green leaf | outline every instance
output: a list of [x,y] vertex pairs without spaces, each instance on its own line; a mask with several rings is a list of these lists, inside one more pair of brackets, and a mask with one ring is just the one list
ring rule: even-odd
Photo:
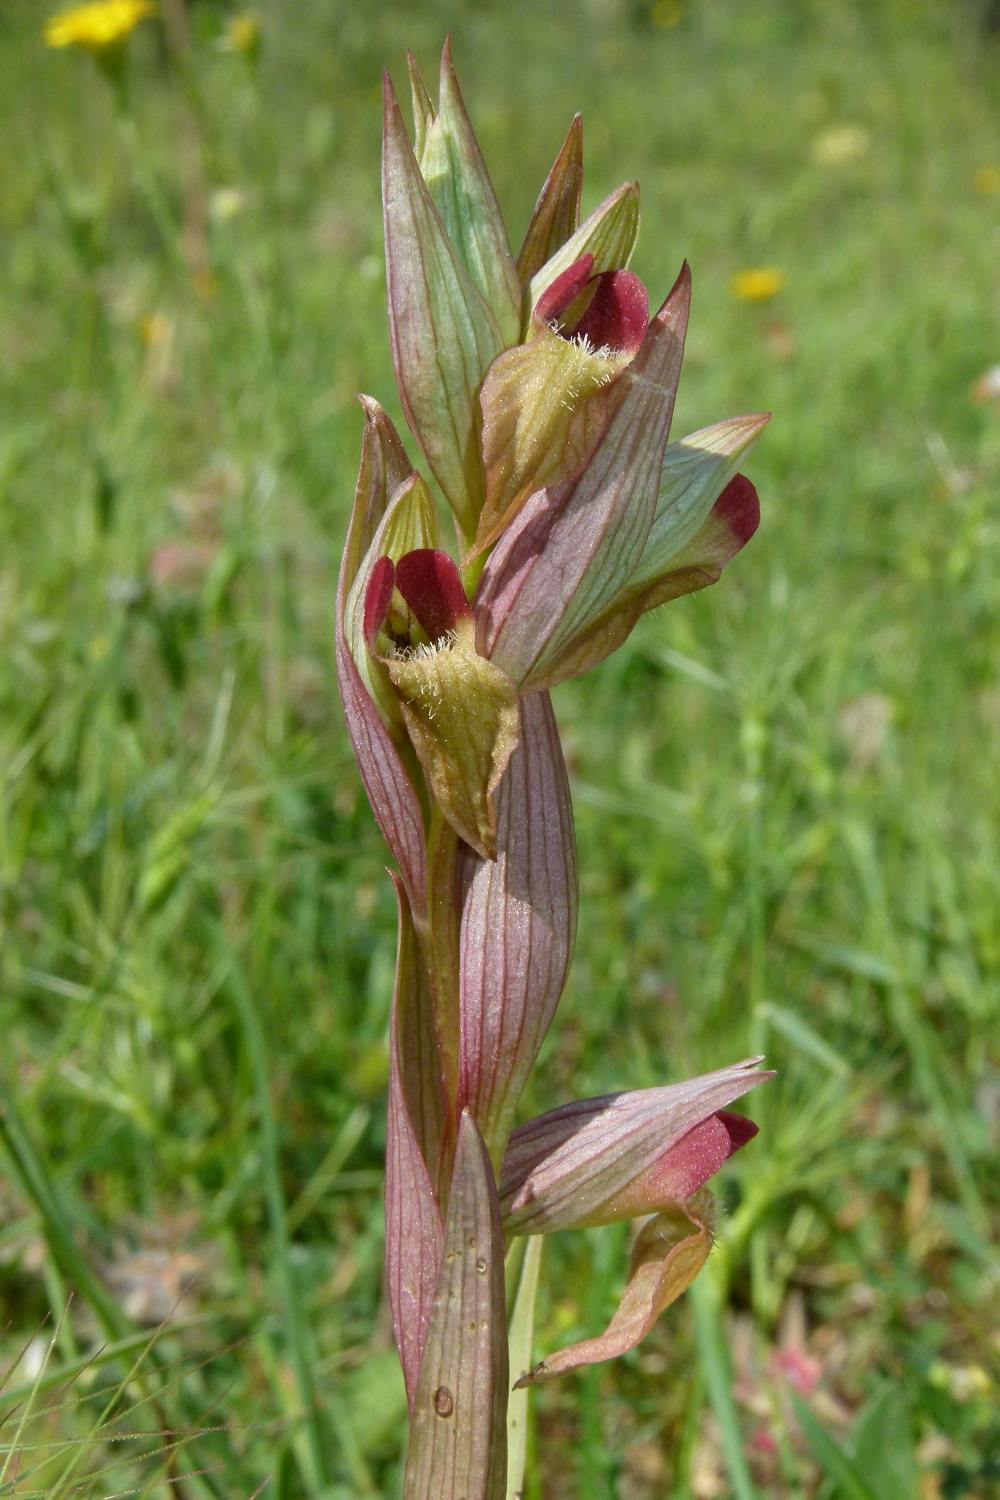
[[918,1491],[918,1469],[915,1452],[911,1412],[905,1393],[899,1387],[887,1384],[870,1399],[856,1421],[852,1436],[853,1461],[881,1500],[911,1500]]
[[890,1500],[881,1490],[869,1486],[858,1467],[849,1457],[843,1448],[829,1435],[812,1410],[800,1397],[791,1393],[792,1404],[809,1447],[824,1473],[835,1485],[837,1494],[845,1500]]
[[717,1292],[704,1279],[695,1282],[689,1294],[694,1308],[696,1344],[708,1396],[720,1430],[724,1458],[731,1482],[734,1500],[757,1500],[757,1494],[751,1478],[744,1448],[743,1434],[732,1391],[732,1374]]

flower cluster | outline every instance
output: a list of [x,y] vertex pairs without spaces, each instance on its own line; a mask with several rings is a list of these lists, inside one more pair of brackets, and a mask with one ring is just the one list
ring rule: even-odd
[[349,730],[374,813],[398,864],[399,941],[391,1036],[386,1211],[387,1282],[413,1423],[406,1496],[505,1494],[505,1421],[509,1384],[503,1258],[508,1238],[644,1216],[620,1309],[604,1333],[516,1374],[531,1382],[630,1349],[697,1273],[712,1243],[713,1210],[705,1183],[756,1128],[726,1107],[766,1077],[755,1058],[685,1084],[570,1103],[512,1131],[517,1103],[566,981],[576,924],[577,882],[570,792],[548,690],[601,661],[624,641],[646,610],[711,584],[758,527],[758,496],[736,467],[769,420],[764,413],[726,420],[672,443],[668,440],[691,300],[687,266],[652,316],[645,286],[628,267],[638,231],[639,186],[625,183],[581,221],[582,127],[576,118],[543,186],[516,259],[445,46],[436,106],[411,58],[412,145],[389,79],[385,84],[383,190],[390,335],[397,383],[406,420],[455,522],[456,555],[446,549],[433,496],[384,410],[367,396],[361,466],[338,588],[337,662]]

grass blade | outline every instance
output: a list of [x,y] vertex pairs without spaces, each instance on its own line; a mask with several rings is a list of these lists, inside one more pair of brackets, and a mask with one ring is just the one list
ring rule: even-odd
[[[509,1325],[509,1344],[510,1372],[512,1384],[531,1369],[535,1306],[544,1241],[541,1235],[526,1238],[514,1304]],[[509,1399],[507,1420],[508,1463],[507,1500],[521,1500],[523,1493],[528,1431],[529,1386],[512,1390]]]
[[327,1481],[324,1444],[318,1418],[318,1403],[303,1314],[292,1262],[284,1191],[281,1180],[278,1132],[271,1101],[266,1041],[254,1000],[237,956],[220,930],[217,939],[228,960],[229,986],[250,1064],[258,1113],[264,1190],[283,1305],[283,1322],[302,1419],[304,1442],[299,1458],[308,1493],[318,1492]]
[[744,1452],[742,1431],[732,1392],[732,1376],[722,1323],[719,1299],[714,1289],[704,1276],[694,1282],[689,1292],[694,1308],[696,1343],[707,1392],[721,1432],[724,1457],[733,1489],[734,1500],[758,1500]]

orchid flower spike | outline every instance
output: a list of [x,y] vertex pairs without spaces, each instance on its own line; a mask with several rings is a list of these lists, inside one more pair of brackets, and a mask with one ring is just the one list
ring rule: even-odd
[[[514,1129],[519,1099],[567,980],[576,926],[578,891],[570,789],[548,690],[604,660],[652,608],[714,583],[760,522],[756,488],[738,469],[770,418],[765,412],[727,419],[671,442],[671,427],[692,300],[687,264],[658,306],[630,266],[639,228],[639,185],[627,181],[582,219],[583,137],[579,115],[570,123],[515,256],[446,43],[435,101],[411,57],[412,138],[390,80],[385,77],[382,179],[390,341],[399,397],[423,473],[380,404],[365,396],[362,457],[337,590],[337,666],[347,725],[373,812],[397,865],[399,936],[390,1035],[386,1202],[386,1283],[412,1420],[404,1500],[500,1500],[520,1487],[519,1472],[507,1473],[506,1409],[511,1382],[532,1383],[632,1348],[696,1275],[711,1247],[716,1217],[706,1183],[757,1130],[727,1106],[770,1076],[754,1058],[686,1083],[568,1103]],[[509,1369],[503,1256],[510,1239],[641,1218],[621,1305],[605,1332],[517,1371]],[[450,547],[432,483],[455,530]]]

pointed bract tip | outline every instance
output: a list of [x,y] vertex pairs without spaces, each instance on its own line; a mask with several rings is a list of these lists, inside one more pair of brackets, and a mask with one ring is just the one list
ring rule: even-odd
[[392,126],[402,129],[402,116],[392,79],[388,69],[384,69],[382,76],[383,100],[383,123],[387,134]]
[[582,168],[583,156],[583,116],[581,112],[577,111],[572,118],[566,134],[560,154],[576,159]]

